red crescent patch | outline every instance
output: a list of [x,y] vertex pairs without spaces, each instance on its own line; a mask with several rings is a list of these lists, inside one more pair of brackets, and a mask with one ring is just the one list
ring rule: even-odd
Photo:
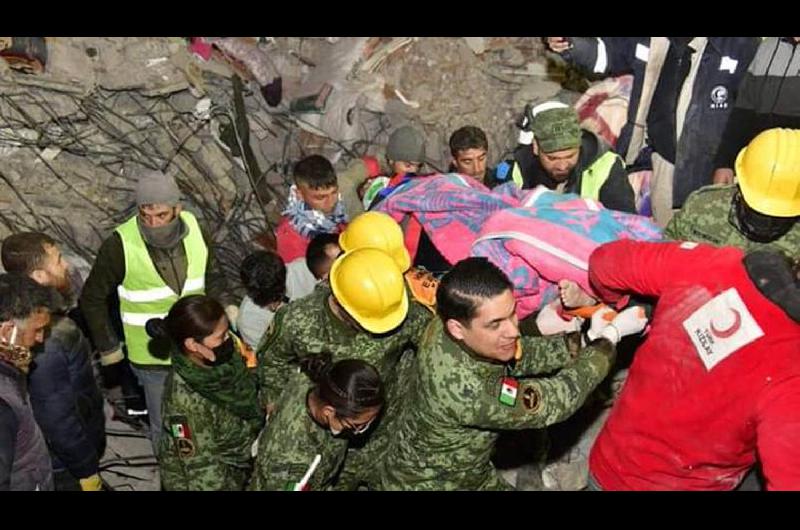
[[734,334],[740,329],[742,320],[739,312],[735,309],[731,309],[735,317],[733,324],[728,328],[724,330],[719,330],[715,328],[713,322],[710,323],[710,330],[712,335],[721,339],[725,339],[730,337]]

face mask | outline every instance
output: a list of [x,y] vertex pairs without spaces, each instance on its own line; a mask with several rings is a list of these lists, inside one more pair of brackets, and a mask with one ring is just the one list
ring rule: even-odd
[[228,337],[225,341],[215,348],[211,349],[214,353],[215,357],[214,361],[205,360],[205,364],[209,366],[219,366],[227,363],[232,359],[234,351],[234,346],[232,338]]
[[30,364],[32,360],[31,349],[21,346],[15,344],[18,331],[16,324],[12,331],[9,342],[4,339],[0,340],[0,359],[14,366],[24,373],[28,373]]
[[183,225],[177,215],[174,219],[164,226],[155,227],[151,227],[140,224],[141,233],[146,242],[151,245],[158,248],[170,248],[176,245],[181,239]]
[[739,192],[734,197],[729,216],[729,221],[743,236],[752,241],[762,243],[768,243],[778,239],[790,231],[797,221],[795,217],[788,218],[778,217],[762,214],[754,210],[747,205]]
[[344,437],[353,438],[361,435],[368,431],[372,424],[375,418],[357,427],[353,428],[349,428],[342,430],[337,430],[332,427],[332,425],[329,426],[330,431],[333,436],[338,436],[344,433]]

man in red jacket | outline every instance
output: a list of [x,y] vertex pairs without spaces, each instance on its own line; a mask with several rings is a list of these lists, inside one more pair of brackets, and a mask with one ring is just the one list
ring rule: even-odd
[[289,190],[288,205],[276,230],[277,252],[287,265],[295,259],[304,258],[310,239],[320,233],[340,233],[347,221],[344,206],[340,198],[337,176],[331,163],[325,158],[319,155],[311,155],[301,160],[295,165],[293,173],[295,183]]
[[621,240],[598,247],[588,262],[591,285],[605,302],[625,303],[628,293],[657,298],[651,330],[637,352],[622,392],[590,454],[590,488],[608,490],[734,490],[759,455],[768,489],[800,489],[800,303],[797,268],[777,253],[758,251],[745,255],[741,249],[686,242],[651,243]]

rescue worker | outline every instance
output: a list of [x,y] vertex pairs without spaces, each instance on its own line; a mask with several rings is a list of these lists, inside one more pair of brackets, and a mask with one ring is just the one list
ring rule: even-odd
[[348,457],[343,488],[355,488],[367,469],[373,465],[372,451],[379,452],[383,446],[382,438],[400,402],[405,383],[400,376],[404,373],[418,342],[418,338],[430,319],[432,314],[415,300],[409,300],[401,271],[391,257],[374,248],[359,248],[343,254],[333,264],[328,285],[320,284],[311,295],[280,308],[257,351],[261,401],[269,413],[273,410],[293,371],[292,364],[310,355],[330,352],[334,361],[345,359],[359,359],[372,365],[377,369],[386,388],[386,409],[373,432],[364,440],[365,448],[355,451],[359,456]]
[[728,245],[740,248],[748,252],[756,249],[769,248],[780,252],[794,260],[800,253],[800,225],[797,221],[800,214],[800,130],[770,129],[759,134],[739,153],[735,164],[738,184],[712,185],[700,189],[690,195],[682,209],[677,212],[666,228],[664,234],[671,239],[711,243],[719,246]]
[[502,162],[495,170],[495,179],[499,182],[513,181],[520,189],[531,189],[539,185],[561,192],[577,193],[582,197],[598,200],[607,208],[636,214],[634,190],[629,183],[623,160],[601,139],[591,132],[580,128],[577,111],[568,105],[555,101],[549,101],[532,107],[526,107],[526,117],[522,129],[530,131],[525,140],[529,145],[521,142],[515,151],[513,160]]
[[312,239],[306,252],[305,265],[310,277],[313,282],[299,298],[308,294],[312,291],[319,282],[327,281],[334,261],[343,252],[339,245],[339,235],[333,234],[319,234]]
[[0,275],[0,491],[15,491],[54,490],[51,462],[44,436],[35,420],[28,395],[26,379],[32,360],[31,348],[44,341],[45,332],[50,322],[50,312],[53,302],[50,290],[24,275],[7,273]]
[[318,233],[339,233],[347,222],[347,216],[340,196],[337,176],[333,167],[327,159],[319,155],[311,155],[297,162],[293,169],[294,184],[290,187],[287,207],[283,212],[283,217],[276,228],[277,252],[287,265],[299,258],[304,258],[310,239]]
[[[437,291],[437,318],[430,323],[423,336],[403,409],[395,424],[392,440],[376,472],[381,489],[443,490],[511,489],[495,471],[490,459],[500,430],[539,428],[564,420],[578,409],[592,390],[604,379],[614,361],[616,344],[622,336],[642,331],[646,322],[638,307],[623,311],[608,325],[601,319],[592,319],[598,331],[593,341],[572,360],[564,337],[520,337],[512,285],[505,275],[485,258],[468,258],[458,263],[442,280]],[[551,377],[529,377],[561,369]]]
[[162,484],[165,490],[243,490],[251,473],[251,447],[263,423],[263,412],[258,403],[255,375],[247,371],[240,342],[229,332],[229,322],[220,303],[206,295],[192,295],[177,300],[165,318],[149,319],[146,330],[154,339],[169,342],[174,369],[166,380],[163,404],[163,425],[157,453]]
[[467,125],[458,129],[451,134],[448,142],[452,160],[449,171],[467,175],[483,183],[490,188],[498,184],[492,171],[487,171],[488,140],[484,131],[478,127]]
[[800,129],[800,67],[792,69],[790,65],[800,54],[800,37],[766,37],[760,44],[754,57],[743,77],[731,115],[728,121],[716,157],[713,184],[733,183],[735,159],[739,151],[744,147],[759,133],[765,130],[778,127]]
[[157,357],[152,354],[150,340],[144,328],[148,318],[163,317],[180,297],[207,292],[227,305],[226,311],[233,322],[239,309],[232,303],[223,274],[217,269],[209,243],[193,213],[182,210],[179,190],[174,179],[158,171],[150,171],[139,177],[136,187],[137,213],[115,229],[101,246],[80,298],[79,304],[106,373],[119,370],[125,357],[112,318],[116,308],[109,307],[109,299],[118,296],[125,346],[131,367],[144,390],[150,426],[150,437],[155,452],[161,427],[160,415],[162,394],[170,363],[169,357]]
[[435,293],[438,282],[430,272],[416,267],[411,267],[411,260],[407,249],[404,243],[404,235],[398,223],[386,213],[373,211],[358,215],[339,236],[339,245],[344,252],[351,251],[360,248],[376,248],[391,256],[404,276],[409,292],[413,299],[434,311],[435,303]]
[[666,226],[675,210],[681,208],[690,193],[711,182],[715,156],[736,98],[739,86],[759,44],[757,37],[545,37],[547,46],[566,60],[594,74],[613,75],[633,74],[633,82],[626,124],[620,133],[616,148],[628,165],[653,167],[650,190],[654,219],[662,226]]
[[419,130],[411,126],[404,126],[393,131],[389,137],[385,150],[385,163],[382,164],[378,157],[369,155],[353,161],[338,177],[342,190],[342,199],[349,217],[352,218],[369,209],[378,192],[385,188],[393,177],[401,178],[405,174],[419,174],[424,164],[426,156],[424,136]]
[[[103,486],[99,473],[99,464],[106,446],[104,402],[93,373],[90,343],[67,311],[65,303],[51,313],[51,331],[44,341],[43,351],[37,352],[35,364],[29,375],[29,391],[35,418],[45,437],[51,456],[55,489],[59,491],[99,491]],[[55,288],[66,301],[71,295],[70,271],[58,245],[53,239],[41,232],[23,232],[8,236],[2,244],[2,264],[6,271],[25,275],[43,286]]]
[[[279,399],[276,411],[259,437],[254,473],[249,490],[293,490],[297,489],[324,490],[331,486],[346,457],[349,440],[366,432],[378,415],[384,402],[383,388],[377,370],[361,360],[347,359],[331,364],[330,358],[322,355],[304,358],[300,364],[302,372],[292,375]],[[300,483],[310,468],[312,473],[305,483]],[[319,459],[317,466],[313,466],[317,455]]]
[[590,283],[603,300],[613,304],[634,293],[658,299],[649,333],[635,354],[625,385],[592,449],[589,464],[594,489],[623,490],[734,490],[758,456],[768,489],[800,489],[800,352],[797,339],[800,334],[800,285],[796,260],[793,269],[786,257],[767,249],[746,253],[740,249],[687,242],[643,242],[622,239],[599,247],[589,258]]

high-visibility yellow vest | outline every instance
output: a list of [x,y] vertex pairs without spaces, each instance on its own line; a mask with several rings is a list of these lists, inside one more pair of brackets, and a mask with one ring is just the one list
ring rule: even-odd
[[[608,151],[596,160],[587,168],[583,171],[581,181],[581,187],[578,194],[583,198],[588,198],[599,200],[599,190],[608,178],[616,160],[622,158],[612,151]],[[523,185],[523,176],[519,164],[515,162],[512,169],[512,179],[521,190]]]
[[186,277],[181,293],[175,293],[162,279],[151,259],[137,224],[137,215],[131,218],[116,229],[121,238],[125,259],[125,276],[118,288],[121,316],[129,360],[134,363],[145,365],[169,365],[171,360],[154,357],[149,350],[150,339],[145,330],[145,323],[152,318],[163,318],[178,299],[191,294],[203,294],[205,290],[205,273],[208,251],[197,221],[194,215],[188,212],[181,212],[180,217],[188,228],[188,234],[184,237],[183,242],[188,264]]
[[602,186],[607,180],[616,161],[622,158],[617,154],[609,150],[583,171],[581,182],[580,197],[599,200],[599,193]]

